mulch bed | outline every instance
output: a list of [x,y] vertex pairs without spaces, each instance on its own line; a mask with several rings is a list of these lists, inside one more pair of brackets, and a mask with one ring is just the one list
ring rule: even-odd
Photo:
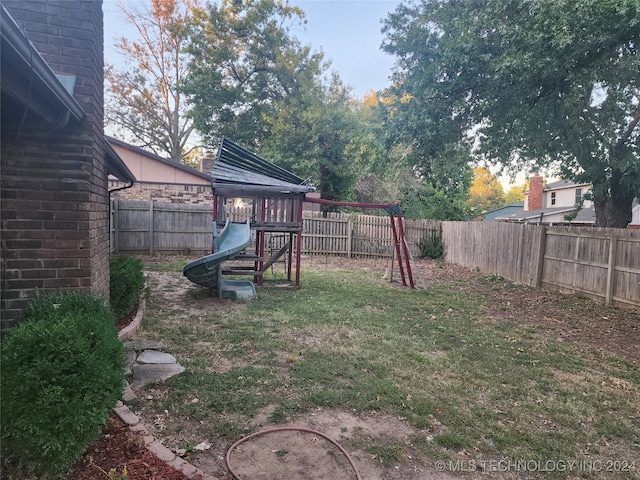
[[[100,479],[117,480],[187,480],[186,476],[158,458],[146,449],[143,437],[139,434],[132,431],[115,413],[111,413],[106,427],[101,437],[90,446],[80,461],[75,464],[68,477],[69,480],[96,480]],[[122,474],[126,467],[126,476]],[[109,473],[113,468],[115,473]]]

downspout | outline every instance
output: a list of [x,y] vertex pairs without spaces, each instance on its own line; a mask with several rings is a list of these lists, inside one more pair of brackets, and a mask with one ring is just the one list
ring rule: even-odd
[[[112,202],[111,195],[114,191],[115,192],[127,189],[132,188],[134,184],[134,180],[129,180],[129,185],[125,185],[125,186],[112,189],[108,191],[109,203],[109,222],[108,226],[109,230],[109,236],[111,236],[112,219],[111,210],[111,200]],[[111,251],[109,253],[111,256]],[[116,250],[115,248],[114,251]]]

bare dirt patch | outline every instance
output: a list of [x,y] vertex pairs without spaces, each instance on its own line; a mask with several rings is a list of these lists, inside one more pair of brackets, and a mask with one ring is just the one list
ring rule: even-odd
[[306,430],[319,432],[338,442],[347,451],[361,478],[374,480],[393,479],[444,479],[449,477],[436,473],[429,467],[418,461],[418,455],[405,454],[401,460],[383,469],[379,457],[356,446],[374,442],[378,445],[392,445],[401,443],[405,451],[412,452],[410,440],[417,432],[404,421],[392,416],[374,413],[358,415],[340,410],[318,409],[302,416],[282,426],[286,429],[299,427],[305,431],[273,431],[252,437],[232,451],[230,456],[232,468],[241,478],[271,480],[278,478],[291,478],[349,480],[355,478],[354,468],[340,449],[322,436]]

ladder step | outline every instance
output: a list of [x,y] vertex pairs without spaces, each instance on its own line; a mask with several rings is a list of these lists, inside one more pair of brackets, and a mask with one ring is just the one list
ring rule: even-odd
[[263,272],[252,270],[237,270],[233,269],[235,270],[223,270],[222,274],[224,275],[237,276],[262,276]]
[[240,254],[229,260],[232,261],[236,260],[247,261],[254,261],[252,262],[259,261],[263,261],[265,257],[262,257],[250,254]]

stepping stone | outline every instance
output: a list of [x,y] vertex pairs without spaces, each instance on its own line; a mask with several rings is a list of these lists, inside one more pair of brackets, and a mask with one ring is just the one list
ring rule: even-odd
[[124,346],[126,350],[135,350],[137,351],[150,349],[159,350],[166,350],[166,345],[161,341],[155,340],[140,339],[124,342]]
[[171,363],[169,364],[155,364],[135,365],[132,367],[133,373],[133,379],[132,388],[139,388],[149,384],[160,382],[184,372],[185,368],[176,363]]
[[136,360],[137,355],[135,351],[133,350],[129,350],[125,352],[126,359],[125,374],[126,375],[131,375],[132,373],[131,367],[132,367]]
[[176,359],[173,355],[166,353],[154,350],[145,350],[137,357],[137,363],[142,364],[176,364]]

